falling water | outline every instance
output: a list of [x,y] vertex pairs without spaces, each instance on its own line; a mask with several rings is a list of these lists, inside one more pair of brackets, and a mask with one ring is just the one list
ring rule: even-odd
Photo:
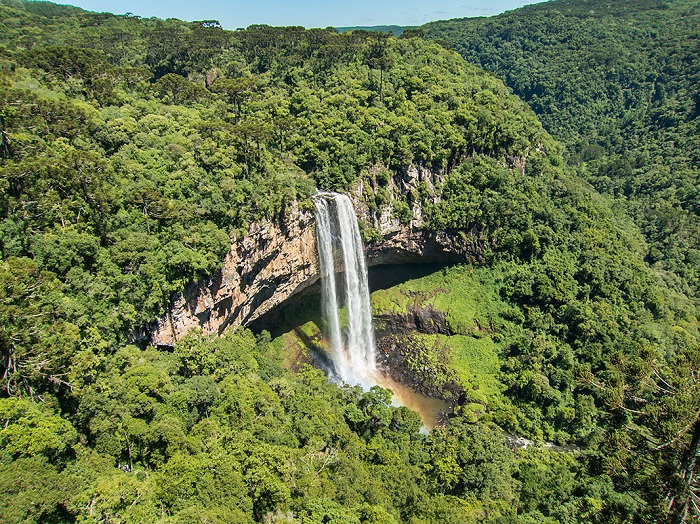
[[[332,358],[335,369],[336,378],[343,382],[367,388],[375,384],[375,347],[368,282],[363,248],[356,216],[349,197],[341,194],[322,192],[315,197],[317,226],[316,230],[321,278],[323,308],[328,327]],[[340,313],[344,307],[344,314],[342,323]]]

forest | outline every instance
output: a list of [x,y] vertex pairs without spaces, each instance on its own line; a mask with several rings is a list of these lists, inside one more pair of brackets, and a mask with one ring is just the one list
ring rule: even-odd
[[498,75],[538,116],[546,130],[567,145],[567,162],[600,192],[611,196],[635,220],[650,246],[646,261],[653,267],[679,275],[696,296],[700,282],[700,210],[698,137],[700,133],[700,62],[700,7],[696,1],[630,0],[620,2],[557,0],[521,8],[490,19],[465,19],[430,23],[423,28],[427,37],[440,39],[460,53],[466,60]]
[[[432,23],[396,36],[356,28],[346,31],[258,25],[230,32],[213,19],[193,22],[91,12],[43,1],[0,0],[0,522],[148,522],[451,523],[697,522],[700,517],[700,377],[698,172],[700,3],[688,0],[654,1],[553,0],[494,17]],[[230,248],[257,220],[281,220],[292,206],[312,210],[316,188],[346,192],[362,185],[365,206],[377,215],[387,204],[401,221],[411,209],[387,189],[413,165],[440,175],[437,199],[420,188],[405,198],[422,201],[427,230],[454,232],[465,244],[477,236],[485,249],[470,261],[372,294],[375,317],[425,306],[445,314],[447,334],[403,334],[407,373],[454,407],[447,423],[426,433],[416,412],[391,404],[391,390],[334,385],[318,368],[289,364],[289,332],[278,336],[234,326],[218,338],[192,332],[170,348],[151,346],[141,329],[166,311],[176,292],[219,271]],[[363,228],[367,243],[379,234],[368,222]],[[513,446],[513,436],[533,441],[530,447]]]

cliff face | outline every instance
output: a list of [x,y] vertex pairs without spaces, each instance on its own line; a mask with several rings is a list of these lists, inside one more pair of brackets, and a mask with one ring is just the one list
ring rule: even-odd
[[315,242],[314,216],[310,212],[293,209],[281,223],[269,221],[251,225],[244,238],[232,240],[231,249],[219,274],[213,276],[208,281],[192,284],[175,298],[170,309],[165,316],[160,318],[151,338],[152,344],[169,346],[192,329],[199,329],[205,334],[221,333],[228,325],[245,325],[311,284],[318,279],[318,265]]
[[[234,325],[247,325],[313,284],[319,279],[314,213],[294,208],[279,222],[267,221],[251,225],[244,238],[232,240],[231,248],[220,273],[203,282],[192,284],[174,299],[168,313],[159,319],[151,334],[151,344],[171,346],[193,328],[207,334],[220,334],[226,327]],[[379,232],[379,238],[366,245],[367,265],[441,262],[454,263],[476,259],[485,247],[478,239],[469,239],[446,232],[435,233],[424,229],[422,205],[417,201],[412,202],[412,220],[403,224],[392,216],[392,201],[398,198],[406,198],[422,180],[434,194],[435,176],[429,173],[413,168],[398,178],[391,179],[388,189],[391,200],[375,213],[369,213],[361,185],[351,195],[359,218]]]

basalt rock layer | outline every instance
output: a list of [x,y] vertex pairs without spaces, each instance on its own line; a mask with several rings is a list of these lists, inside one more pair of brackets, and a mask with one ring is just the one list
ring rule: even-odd
[[153,344],[169,346],[193,329],[200,330],[204,334],[219,334],[229,325],[246,325],[318,279],[318,262],[315,245],[314,215],[310,212],[294,209],[280,222],[267,221],[251,225],[243,238],[232,239],[231,248],[219,273],[206,281],[192,284],[175,297],[168,312],[159,319],[150,339]]

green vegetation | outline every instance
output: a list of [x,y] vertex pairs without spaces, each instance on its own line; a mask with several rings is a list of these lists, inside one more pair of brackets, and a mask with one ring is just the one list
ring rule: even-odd
[[[617,415],[597,419],[604,426],[623,425],[607,437],[607,456],[596,463],[612,471],[611,478],[625,491],[658,504],[655,519],[683,522],[697,519],[697,466],[691,466],[700,434],[698,403],[681,401],[687,417],[683,423],[670,421],[681,412],[664,407],[697,388],[697,321],[700,221],[697,208],[700,167],[697,143],[700,120],[698,111],[700,6],[695,0],[602,2],[595,0],[557,0],[526,7],[488,19],[466,19],[431,23],[423,28],[428,36],[454,47],[465,59],[499,75],[538,114],[547,130],[567,144],[566,159],[576,172],[612,199],[615,215],[605,219],[631,231],[621,214],[631,216],[643,234],[645,243],[628,239],[636,254],[611,248],[617,234],[601,233],[599,225],[573,229],[568,243],[515,271],[503,291],[537,325],[524,350],[513,345],[505,371],[557,366],[544,373],[550,385],[561,380],[561,362],[569,361],[568,351],[547,365],[552,339],[566,340],[572,346],[576,380],[591,389],[574,402],[576,411],[595,404],[599,418],[601,403],[585,397],[597,397]],[[517,404],[535,391],[542,406],[548,387],[536,374],[522,388],[522,381],[515,381]],[[636,261],[643,258],[668,290],[642,284],[635,275],[645,273]],[[581,438],[592,427],[588,414],[582,419],[565,409],[560,414],[577,420],[574,434]],[[684,495],[677,495],[667,482],[654,482],[668,474],[682,480]],[[541,234],[532,228],[533,245],[542,252]],[[655,400],[636,393],[649,388],[658,390]],[[593,430],[586,439],[591,445],[597,438]],[[591,314],[607,324],[591,323]],[[678,446],[668,457],[662,450]],[[664,361],[668,369],[652,369]],[[673,412],[660,417],[663,408]],[[633,304],[644,304],[645,313]]]
[[406,31],[415,29],[417,27],[415,26],[382,25],[377,26],[357,26],[337,27],[339,32],[358,31],[366,31],[382,33],[388,33],[394,36],[399,36]]
[[[179,342],[171,353],[126,346],[102,358],[99,380],[82,386],[74,424],[82,429],[80,439],[71,423],[57,414],[56,400],[48,397],[40,404],[18,397],[0,398],[2,515],[5,521],[88,521],[95,518],[120,522],[184,522],[204,518],[216,522],[243,522],[285,520],[320,522],[475,522],[513,515],[516,501],[536,509],[539,503],[533,487],[514,478],[549,466],[531,453],[516,457],[504,442],[502,434],[490,425],[471,425],[459,420],[426,436],[419,433],[420,421],[414,412],[388,406],[389,392],[376,388],[364,394],[359,388],[340,388],[328,382],[322,372],[306,367],[295,373],[283,369],[279,355],[264,334],[256,339],[249,331],[234,331],[214,340],[193,336]],[[580,485],[572,478],[570,485],[560,487],[555,495],[565,502]],[[545,458],[556,465],[560,459]]]
[[[500,81],[411,30],[396,38],[380,33],[258,26],[230,33],[211,20],[190,23],[93,13],[50,3],[0,0],[0,354],[0,517],[10,522],[432,522],[607,522],[678,521],[694,519],[700,403],[700,351],[692,228],[697,154],[690,146],[697,121],[686,95],[697,88],[695,40],[675,35],[675,53],[655,45],[669,69],[653,81],[665,98],[646,104],[627,93],[620,127],[598,125],[588,108],[591,100],[615,105],[621,98],[586,90],[580,124],[554,112],[545,125],[568,143],[568,152],[545,131],[533,112]],[[410,222],[411,203],[421,201],[429,230],[454,232],[456,250],[476,249],[474,266],[452,268],[374,295],[376,313],[428,306],[444,314],[450,334],[405,334],[410,371],[427,372],[436,391],[452,380],[465,389],[464,403],[447,426],[423,436],[416,414],[390,406],[390,392],[377,388],[368,392],[329,384],[321,372],[303,365],[306,343],[318,339],[318,324],[300,307],[297,333],[277,338],[236,329],[215,340],[192,334],[167,351],[149,347],[144,331],[183,286],[217,271],[230,245],[253,221],[283,216],[293,204],[308,208],[315,187],[346,191],[360,187],[372,214],[389,205],[401,223]],[[648,151],[655,170],[642,171],[642,161],[623,173],[627,202],[613,204],[576,176],[577,171],[598,185],[609,163],[623,158],[622,138],[639,154]],[[438,202],[422,186],[397,198],[388,184],[415,164],[439,174]],[[690,3],[670,2],[651,9],[628,2],[634,28],[686,8],[688,32],[697,9]],[[506,445],[504,430],[537,441],[573,446],[568,454],[541,448],[514,451]],[[574,3],[559,1],[593,28],[612,17],[585,15]],[[532,11],[534,27],[551,22],[546,4]],[[584,63],[556,47],[561,63]],[[644,120],[659,109],[670,119]],[[548,70],[550,82],[568,78]],[[653,123],[656,141],[644,140]],[[663,155],[674,144],[680,155]]]
[[411,310],[434,310],[445,314],[445,326],[451,335],[414,333],[399,336],[397,340],[405,348],[404,362],[410,372],[424,384],[430,384],[436,393],[440,393],[454,401],[453,394],[441,387],[448,383],[454,383],[466,392],[465,398],[472,402],[478,402],[481,410],[493,409],[495,403],[502,401],[500,394],[503,387],[499,381],[500,362],[499,355],[504,351],[502,346],[493,340],[503,341],[502,334],[506,325],[504,314],[508,309],[508,305],[500,299],[495,282],[489,282],[491,270],[477,270],[464,266],[457,266],[384,290],[372,293],[372,304],[375,315],[403,314]]
[[377,291],[372,294],[372,303],[375,314],[389,312],[403,312],[410,308],[425,308],[430,307],[446,313],[446,322],[449,329],[456,333],[468,333],[479,329],[479,326],[492,326],[495,318],[505,305],[494,294],[494,283],[486,280],[490,278],[491,272],[478,271],[466,266],[455,266],[386,290]]
[[696,297],[700,288],[700,193],[700,158],[697,137],[700,133],[700,43],[700,4],[695,0],[627,0],[619,3],[600,0],[556,0],[524,7],[489,19],[464,19],[430,23],[423,28],[428,36],[448,43],[468,61],[495,73],[538,114],[545,128],[568,145],[568,162],[602,193],[609,194],[634,218],[649,243],[646,260],[658,270],[680,276],[671,285]]

